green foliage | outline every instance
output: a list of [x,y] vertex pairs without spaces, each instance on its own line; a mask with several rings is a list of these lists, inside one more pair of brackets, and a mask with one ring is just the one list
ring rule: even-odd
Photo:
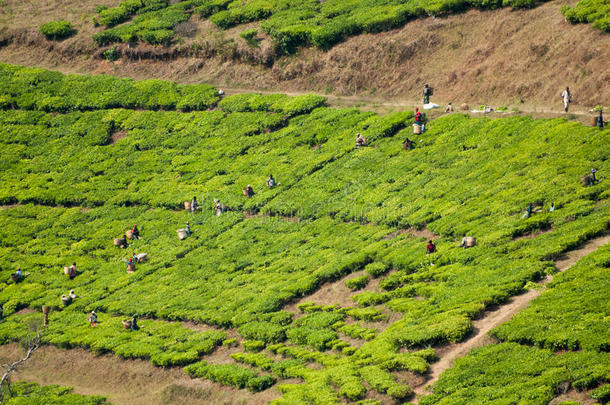
[[135,81],[131,79],[121,79],[109,76],[66,75],[41,69],[0,64],[0,94],[11,99],[16,108],[28,110],[35,110],[63,112],[115,108],[126,108],[199,110],[206,109],[214,105],[219,99],[216,88],[209,85],[183,85],[154,79],[142,81]]
[[263,341],[255,340],[246,340],[242,342],[243,349],[250,352],[258,352],[264,349],[266,345],[267,344]]
[[20,381],[11,383],[12,395],[8,395],[7,390],[2,393],[9,396],[3,398],[3,404],[10,405],[41,404],[63,404],[86,405],[99,405],[108,403],[104,397],[94,395],[94,396],[75,394],[72,387],[53,385],[41,386],[35,383]]
[[363,288],[368,284],[369,280],[369,276],[365,274],[360,276],[359,276],[345,281],[345,285],[352,290],[359,290]]
[[[366,398],[371,389],[402,401],[411,390],[387,377],[394,371],[426,372],[436,353],[429,346],[461,341],[472,331],[472,320],[489,308],[503,303],[555,269],[551,261],[610,229],[607,136],[574,122],[526,118],[476,119],[456,114],[431,121],[416,150],[406,155],[400,146],[413,115],[405,111],[380,117],[371,113],[323,107],[324,98],[250,95],[226,97],[216,110],[187,112],[215,104],[201,101],[212,87],[179,85],[156,80],[136,82],[108,77],[64,76],[55,72],[1,65],[0,166],[0,298],[6,317],[0,324],[0,342],[17,341],[40,314],[14,314],[23,308],[53,308],[46,344],[115,353],[126,358],[148,358],[159,366],[191,364],[226,340],[224,331],[195,332],[180,322],[187,321],[236,330],[247,349],[265,347],[268,352],[234,354],[233,360],[248,366],[198,364],[189,369],[195,375],[254,390],[268,386],[272,379],[298,378],[299,384],[278,384],[282,396],[276,403],[331,403]],[[556,368],[544,353],[541,361],[581,390],[604,383],[606,306],[597,300],[604,288],[605,255],[556,278],[546,297],[555,289],[570,298],[553,317],[556,327],[544,336],[545,319],[523,336],[545,347],[585,348]],[[366,275],[377,276],[382,290],[352,295],[358,307],[307,303],[297,306],[305,315],[297,316],[283,308],[364,267]],[[534,394],[509,387],[507,382],[518,367],[498,365],[505,373],[498,378],[508,397],[547,399],[547,388]],[[413,237],[405,228],[425,228],[439,236],[435,255],[425,255],[425,239]],[[111,242],[134,223],[140,224],[142,239],[129,241],[130,250],[117,249]],[[122,262],[133,250],[149,252],[149,260],[128,275]],[[524,220],[520,214],[529,201],[546,207],[553,201],[557,209],[551,213],[545,209]],[[135,314],[143,318],[138,331],[123,330],[120,320]],[[595,166],[600,183],[583,188],[578,179]],[[462,249],[457,245],[464,231],[477,237],[477,249]],[[18,262],[28,275],[21,283],[11,282],[10,273]],[[63,275],[62,267],[76,260],[79,274],[72,281]],[[479,370],[485,370],[486,362],[505,362],[504,351],[484,356]],[[353,140],[358,131],[371,140],[371,147],[354,149]],[[184,212],[182,203],[197,195],[202,210]],[[193,235],[178,241],[175,231],[189,220]],[[79,297],[65,308],[59,298],[73,288]],[[93,329],[85,321],[89,311],[97,310],[101,323]],[[215,197],[229,208],[218,217],[211,206]],[[488,384],[465,379],[469,395]],[[521,328],[511,328],[505,339],[521,341]],[[272,172],[280,184],[270,190],[263,182]],[[254,186],[255,195],[248,199],[240,193],[246,183]],[[517,344],[506,355],[520,365]],[[456,394],[452,389],[434,394],[437,401]],[[360,347],[350,345],[343,336],[362,340]],[[569,325],[581,328],[565,339]],[[515,238],[545,229],[533,238]],[[550,314],[550,302],[538,308]]]
[[119,59],[120,57],[120,53],[115,46],[114,46],[103,52],[103,54],[104,58],[109,61],[115,61]]
[[511,321],[495,329],[491,332],[502,341],[506,340],[543,347],[553,350],[577,350],[610,351],[610,336],[607,332],[610,328],[610,305],[604,294],[610,289],[610,275],[607,270],[610,263],[610,245],[606,245],[579,262],[567,272],[557,275],[547,290],[525,310],[516,315]]
[[255,372],[250,369],[232,364],[223,364],[219,365],[213,364],[209,364],[203,360],[185,367],[185,372],[192,377],[200,377],[212,380],[222,384],[239,388],[247,388],[252,391],[260,391],[266,389],[274,384],[275,380],[269,376],[258,376]]
[[257,46],[256,35],[257,37],[258,31],[256,28],[251,29],[245,30],[240,33],[240,37],[244,39],[247,42],[249,46],[253,47]]
[[40,26],[40,31],[47,39],[52,40],[60,40],[68,37],[74,34],[75,31],[71,23],[67,21],[59,20],[61,21],[53,21],[45,23]]
[[[49,318],[49,324],[43,337],[45,343],[67,348],[74,347],[85,347],[96,353],[111,352],[123,358],[148,358],[156,366],[174,366],[188,364],[198,360],[201,355],[210,353],[225,339],[226,334],[220,331],[196,332],[176,324],[162,321],[142,320],[138,321],[139,331],[124,330],[120,317],[113,317],[98,311],[99,324],[95,327],[90,327],[85,313],[73,311],[72,309],[58,312],[53,310]],[[23,315],[13,315],[0,324],[0,334],[4,343],[17,340],[26,332],[26,325],[30,320],[41,319],[41,314],[34,313]]]
[[374,262],[376,263],[370,263],[365,266],[365,271],[373,278],[377,278],[383,275],[388,271],[388,267],[386,264],[378,262]]
[[590,397],[597,400],[602,403],[607,403],[610,399],[610,384],[605,384],[600,387],[594,390],[590,393]]
[[601,382],[607,382],[610,368],[610,357],[608,353],[580,352],[570,352],[556,355],[547,350],[523,346],[513,343],[502,343],[477,349],[464,358],[456,359],[454,367],[443,373],[433,388],[434,394],[421,398],[419,402],[424,405],[433,404],[450,404],[467,402],[488,403],[502,401],[506,403],[548,403],[555,395],[557,389],[561,383],[568,381],[577,389],[593,387]]
[[592,23],[594,28],[606,33],[610,32],[610,4],[604,0],[580,0],[574,7],[562,6],[561,11],[569,22],[573,24],[582,23]]

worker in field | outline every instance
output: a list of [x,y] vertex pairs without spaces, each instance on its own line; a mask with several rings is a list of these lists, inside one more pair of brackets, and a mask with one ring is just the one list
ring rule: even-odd
[[365,146],[366,146],[367,142],[366,138],[363,137],[361,133],[357,133],[357,136],[355,142],[355,147],[358,148]]
[[191,212],[195,212],[198,207],[198,203],[196,197],[197,196],[194,196],[191,202]]
[[603,129],[604,127],[603,111],[603,108],[600,108],[599,111],[599,115],[597,119],[597,124],[596,124],[598,128]]
[[18,282],[22,280],[23,278],[23,273],[20,267],[18,267],[15,273],[15,275],[17,279]]
[[73,262],[69,269],[68,275],[70,280],[74,279],[76,275],[76,264],[77,263]]
[[532,205],[533,204],[529,203],[528,204],[525,211],[524,215],[521,217],[524,219],[526,219],[530,217],[532,213]]
[[271,173],[266,181],[266,184],[268,188],[273,188],[276,184],[276,182],[272,174]]
[[555,210],[555,206],[554,202],[552,202],[550,208],[549,207],[549,212],[554,212]]
[[572,96],[568,86],[561,94],[562,102],[563,102],[564,110],[567,114],[569,107],[569,106],[572,101]]
[[403,143],[402,144],[403,148],[407,150],[413,150],[414,148],[414,143],[407,137]]
[[252,197],[255,194],[252,187],[248,184],[246,188],[243,189],[243,194],[248,198]]
[[453,103],[449,102],[445,110],[445,113],[452,113],[454,111],[453,108],[452,104]]
[[214,204],[213,206],[216,212],[216,215],[219,216],[225,211],[225,207],[222,205],[218,199],[214,199]]
[[136,223],[135,225],[134,223],[132,230],[132,238],[134,239],[138,239],[140,238],[140,234],[139,230]]
[[133,258],[129,258],[127,262],[126,263],[126,268],[128,272],[132,269],[135,268],[135,263]]
[[422,113],[420,112],[418,107],[416,107],[415,110],[414,119],[415,117],[415,124],[422,126],[422,122],[423,118]]
[[436,246],[433,242],[432,240],[429,240],[426,246],[426,254],[430,254],[436,252]]
[[191,231],[189,222],[187,221],[185,225],[185,229],[188,237],[189,236],[191,235]]
[[90,324],[91,327],[95,327],[98,323],[98,319],[96,314],[95,311],[91,311],[91,313],[88,318],[88,320]]
[[433,93],[433,89],[430,87],[428,83],[425,83],[423,90],[423,98],[424,104],[429,104],[430,102],[430,97]]
[[122,248],[123,249],[128,247],[127,237],[125,233],[121,239],[120,239],[118,247]]
[[132,319],[130,321],[130,328],[133,332],[134,331],[139,329],[139,326],[137,324],[137,319],[136,315],[133,315]]

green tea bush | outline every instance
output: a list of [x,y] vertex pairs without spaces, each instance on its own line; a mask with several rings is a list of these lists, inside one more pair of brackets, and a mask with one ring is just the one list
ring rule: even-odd
[[605,332],[610,328],[610,324],[607,318],[610,313],[610,306],[604,298],[604,293],[610,286],[610,278],[607,271],[610,260],[610,246],[606,245],[584,259],[564,273],[557,275],[546,292],[539,297],[525,310],[516,315],[511,321],[493,330],[492,334],[502,340],[506,340],[548,348],[552,350],[579,350],[608,351],[610,347],[610,336]]
[[239,388],[247,388],[252,391],[260,391],[266,389],[274,384],[275,380],[269,376],[259,376],[252,370],[232,364],[223,364],[219,365],[213,364],[209,364],[203,360],[185,367],[185,372],[193,378],[198,377],[205,378],[222,384]]
[[594,390],[590,393],[590,397],[602,403],[607,403],[610,399],[610,384],[606,384]]
[[374,263],[370,263],[365,266],[365,270],[371,277],[376,278],[377,278],[383,275],[388,271],[388,267],[387,265],[383,263],[376,262]]
[[455,366],[444,373],[433,387],[434,394],[420,398],[420,403],[425,404],[471,402],[489,403],[499,401],[545,403],[553,399],[560,384],[567,381],[575,387],[593,386],[607,380],[607,374],[610,364],[607,353],[581,352],[572,352],[556,355],[547,350],[523,346],[513,343],[502,343],[477,349],[464,358],[455,360]]
[[561,11],[564,15],[567,21],[573,24],[580,23],[592,23],[594,28],[598,29],[604,32],[610,32],[610,5],[606,2],[602,0],[580,0],[574,7],[562,6]]
[[345,281],[345,285],[352,290],[359,290],[363,288],[368,284],[369,280],[369,276],[365,274],[361,276],[350,279]]
[[75,30],[70,22],[66,21],[53,21],[42,24],[40,27],[40,32],[49,40],[60,40],[69,37],[75,33]]
[[108,403],[104,397],[95,395],[82,395],[73,393],[73,388],[64,386],[53,385],[41,386],[35,383],[21,381],[11,382],[10,388],[11,392],[3,391],[3,403],[10,405],[42,403],[68,404],[83,405],[99,405]]
[[242,342],[242,346],[244,347],[244,350],[251,352],[258,352],[264,349],[266,345],[267,344],[263,341],[255,340],[246,340]]

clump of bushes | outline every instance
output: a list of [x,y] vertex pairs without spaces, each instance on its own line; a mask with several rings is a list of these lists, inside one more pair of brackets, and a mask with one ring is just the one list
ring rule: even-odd
[[352,290],[359,290],[363,288],[368,284],[369,280],[368,274],[364,274],[364,275],[350,279],[345,281],[345,285]]
[[40,32],[49,40],[55,40],[53,41],[64,39],[71,36],[76,32],[71,23],[67,21],[59,20],[61,21],[53,21],[45,23],[40,26]]

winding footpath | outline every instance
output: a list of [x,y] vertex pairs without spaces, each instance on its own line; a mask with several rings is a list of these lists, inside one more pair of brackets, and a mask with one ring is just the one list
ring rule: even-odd
[[[544,286],[553,279],[553,275],[549,275],[539,282],[541,288],[534,290],[530,290],[523,294],[512,298],[507,304],[498,307],[491,311],[486,311],[482,318],[473,321],[473,334],[465,341],[449,346],[448,350],[440,355],[440,359],[435,363],[431,364],[427,381],[413,390],[418,395],[425,395],[431,393],[426,389],[438,380],[441,374],[452,366],[454,360],[464,356],[473,349],[491,343],[493,339],[488,335],[489,331],[503,323],[509,321],[514,315],[527,307],[531,301],[537,297],[544,290]],[[560,273],[571,267],[584,257],[606,244],[610,243],[610,233],[590,240],[580,248],[567,252],[563,257],[555,262],[555,266]]]

